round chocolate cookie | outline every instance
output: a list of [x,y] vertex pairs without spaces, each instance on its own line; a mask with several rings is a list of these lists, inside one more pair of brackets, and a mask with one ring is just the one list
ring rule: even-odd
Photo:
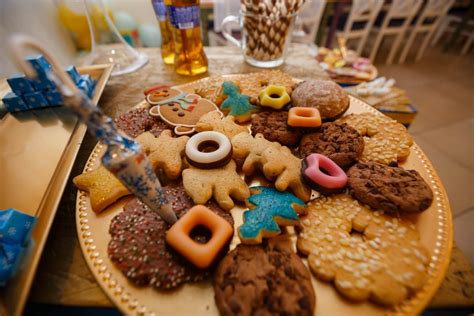
[[[123,274],[132,282],[137,285],[150,285],[156,288],[165,290],[175,288],[183,283],[200,281],[209,275],[210,269],[201,270],[195,267],[166,244],[165,239],[168,224],[141,202],[135,198],[126,205],[123,211],[112,219],[109,231],[111,238],[108,247],[108,254],[110,259]],[[174,210],[179,218],[185,214],[194,204],[191,198],[187,196],[181,183],[173,182],[163,189]],[[233,218],[229,213],[224,211],[214,202],[209,202],[205,205],[233,225]],[[194,229],[192,235],[193,239],[201,243],[207,242],[210,237],[206,230]],[[226,246],[221,253],[220,258],[228,251]]]
[[240,244],[223,259],[217,269],[214,279],[215,300],[221,315],[313,315],[316,298],[312,285],[310,274],[299,257],[288,248],[271,239],[261,245],[248,245]]
[[332,122],[328,123],[324,123],[318,132],[305,135],[301,140],[299,146],[299,152],[301,159],[313,153],[325,155],[342,168],[346,168],[353,164],[358,159],[362,153],[364,148],[364,142],[363,138],[355,129],[344,123],[339,123]]
[[398,211],[408,213],[422,212],[431,205],[433,198],[432,190],[416,170],[408,170],[398,167],[390,167],[379,163],[371,162],[365,163],[358,163],[351,167],[347,173],[349,186],[354,197],[361,202],[377,210],[381,210],[389,212],[394,212]]
[[114,120],[118,128],[129,136],[135,138],[139,135],[146,131],[150,131],[157,138],[161,132],[169,127],[166,124],[150,115],[148,108],[135,108],[137,109],[132,109],[124,113],[119,116]]
[[298,143],[302,135],[301,131],[288,125],[288,112],[284,111],[265,111],[252,115],[252,119],[251,130],[253,135],[259,133],[263,134],[264,138],[270,141],[275,141],[285,146],[296,146]]
[[309,80],[301,83],[295,88],[291,95],[292,103],[293,107],[313,107],[318,109],[323,120],[333,120],[341,116],[348,108],[350,104],[350,100],[346,91],[333,81],[325,80]]

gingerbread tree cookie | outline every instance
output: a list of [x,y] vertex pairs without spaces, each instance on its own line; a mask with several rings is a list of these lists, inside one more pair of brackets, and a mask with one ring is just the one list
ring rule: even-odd
[[234,153],[234,158],[245,158],[242,170],[247,175],[253,174],[256,169],[261,169],[266,178],[270,180],[275,180],[275,186],[278,191],[283,191],[290,187],[296,196],[304,201],[309,201],[311,190],[302,183],[301,174],[301,163],[300,159],[294,156],[291,152],[289,148],[282,146],[276,142],[271,142],[265,139],[262,134],[258,134],[254,137],[245,133],[241,133],[232,138],[232,142]]
[[419,236],[413,224],[406,220],[385,215],[381,212],[371,210],[361,205],[347,194],[340,194],[328,197],[324,197],[312,202],[307,208],[307,215],[301,218],[302,230],[298,237],[297,246],[302,253],[308,256],[308,263],[313,273],[321,280],[334,283],[337,290],[346,297],[355,301],[371,300],[384,305],[393,305],[402,301],[411,294],[422,287],[427,277],[427,267],[429,263],[429,253],[419,241]]
[[193,200],[197,204],[205,204],[213,196],[220,206],[228,211],[235,206],[231,196],[237,200],[243,201],[250,196],[249,188],[236,171],[236,164],[232,159],[226,166],[215,169],[199,169],[191,166],[190,168],[184,170],[182,174],[183,178],[183,184],[186,192]]
[[159,168],[163,169],[167,177],[171,179],[177,179],[181,173],[182,167],[182,158],[184,154],[185,147],[189,137],[183,136],[177,138],[171,137],[171,130],[165,130],[157,137],[153,136],[150,132],[143,133],[136,138],[136,140],[142,147],[149,159],[155,169]]

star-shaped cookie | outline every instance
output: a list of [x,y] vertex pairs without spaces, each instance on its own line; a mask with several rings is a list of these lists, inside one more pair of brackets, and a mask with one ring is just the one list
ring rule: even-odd
[[173,179],[178,178],[181,173],[182,167],[182,158],[184,155],[185,145],[189,138],[188,136],[182,136],[177,138],[171,137],[171,130],[164,130],[157,138],[149,132],[141,133],[135,140],[140,144],[147,155],[154,168],[155,169],[159,168],[164,170],[165,173],[168,178]]
[[88,192],[92,210],[96,213],[100,213],[107,207],[122,197],[131,194],[125,186],[110,172],[102,165],[97,169],[87,173],[76,176],[73,180],[74,184],[80,189]]

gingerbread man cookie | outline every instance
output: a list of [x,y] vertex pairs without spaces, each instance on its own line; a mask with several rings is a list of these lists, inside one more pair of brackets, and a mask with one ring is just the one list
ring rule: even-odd
[[351,114],[338,120],[347,124],[357,130],[360,135],[364,136],[364,148],[360,160],[364,162],[372,161],[388,165],[406,160],[410,152],[410,147],[414,142],[404,126],[396,121],[385,116],[367,112],[368,113]]
[[171,137],[171,130],[164,130],[157,138],[149,132],[143,133],[136,138],[136,141],[140,144],[147,155],[154,168],[155,169],[159,168],[164,170],[165,173],[168,178],[173,179],[178,178],[181,173],[182,167],[182,158],[184,154],[185,147],[189,137],[183,136],[177,138]]
[[308,262],[311,269],[318,279],[328,282],[333,282],[337,290],[344,296],[355,301],[371,300],[384,305],[393,305],[399,303],[422,287],[427,277],[427,267],[429,263],[429,254],[426,248],[420,243],[419,236],[413,224],[406,220],[385,215],[381,212],[371,210],[360,204],[348,194],[341,194],[328,197],[324,197],[312,202],[307,208],[307,215],[301,218],[301,232],[298,237],[297,246],[302,253],[308,256]]
[[250,194],[247,184],[243,180],[236,171],[236,164],[232,159],[226,166],[215,169],[199,169],[191,166],[189,169],[185,169],[182,174],[184,187],[186,192],[193,200],[197,204],[205,204],[213,196],[220,206],[228,211],[235,206],[231,196],[237,200],[244,201]]
[[302,181],[301,174],[301,163],[300,159],[294,156],[289,148],[282,146],[276,142],[271,142],[265,139],[262,134],[258,134],[254,137],[246,133],[241,133],[232,138],[232,142],[234,153],[234,158],[245,159],[242,169],[245,174],[249,175],[254,173],[255,169],[261,169],[266,178],[270,180],[275,180],[275,186],[277,190],[284,191],[289,187],[296,196],[304,201],[308,201],[310,197],[311,191]]
[[152,105],[149,111],[150,115],[159,117],[168,124],[175,127],[174,130],[175,134],[179,135],[192,134],[195,130],[195,125],[204,114],[214,111],[219,111],[217,106],[214,103],[195,94],[189,94],[178,89],[167,86],[158,86],[145,91],[147,102]]
[[[244,212],[243,217],[243,223],[238,230],[239,236],[242,242],[248,244],[254,244],[261,243],[263,238],[275,237],[281,233],[280,226],[292,226],[297,224],[299,220],[298,211],[302,212],[305,203],[288,192],[280,192],[270,187],[260,186],[250,188],[252,196],[247,199],[250,210]],[[301,207],[297,208],[298,204]]]
[[233,116],[229,115],[223,118],[222,117],[220,112],[209,112],[201,117],[197,123],[195,128],[197,132],[208,131],[216,131],[224,134],[230,139],[234,136],[242,132],[249,132],[248,127],[239,125],[235,123],[235,119]]
[[101,213],[106,208],[120,198],[127,195],[131,194],[128,190],[112,173],[107,170],[104,166],[100,165],[96,170],[76,176],[73,180],[74,184],[81,190],[88,191],[92,210],[96,213]]

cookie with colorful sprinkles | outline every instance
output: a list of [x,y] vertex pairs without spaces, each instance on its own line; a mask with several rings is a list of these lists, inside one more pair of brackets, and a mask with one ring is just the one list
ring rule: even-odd
[[[152,286],[161,290],[167,290],[175,288],[184,283],[201,281],[209,275],[211,269],[199,269],[195,267],[166,244],[165,240],[166,232],[169,227],[158,215],[137,199],[133,199],[125,206],[123,211],[112,219],[109,231],[111,238],[108,247],[108,254],[110,259],[115,265],[132,283],[142,286]],[[191,198],[187,196],[181,183],[173,182],[162,188],[179,219],[194,205]],[[233,226],[233,220],[231,215],[224,211],[214,202],[210,201],[205,205],[227,221]],[[210,239],[206,231],[197,229],[192,232],[193,239],[200,243],[205,243]],[[223,257],[229,247],[225,247],[219,256]]]

